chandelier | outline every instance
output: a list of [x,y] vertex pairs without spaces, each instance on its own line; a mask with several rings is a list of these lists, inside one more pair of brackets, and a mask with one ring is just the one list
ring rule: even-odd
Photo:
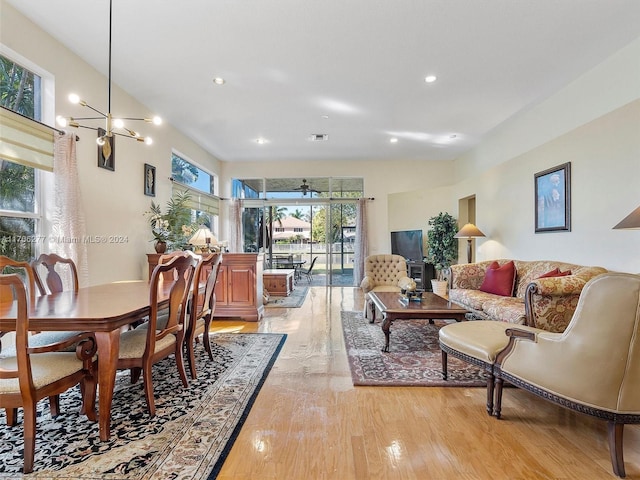
[[[150,145],[152,141],[151,137],[144,137],[138,132],[125,126],[125,121],[142,121],[159,125],[163,122],[157,115],[152,118],[114,117],[111,112],[111,94],[112,80],[111,76],[112,24],[112,6],[113,0],[109,0],[109,45],[108,68],[108,97],[107,114],[95,108],[82,99],[75,93],[70,94],[68,98],[71,103],[78,104],[91,110],[100,116],[86,117],[70,117],[56,116],[56,122],[62,127],[86,128],[98,131],[100,136],[97,139],[98,145],[102,147],[103,156],[107,160],[111,155],[111,141],[114,135],[132,138],[140,142]],[[79,123],[87,120],[105,120],[106,124],[106,128],[87,126]]]

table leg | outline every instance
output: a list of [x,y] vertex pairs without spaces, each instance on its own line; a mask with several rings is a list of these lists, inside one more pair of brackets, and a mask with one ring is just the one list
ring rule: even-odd
[[99,411],[99,419],[100,441],[108,441],[110,437],[110,414],[115,383],[117,361],[118,361],[120,333],[120,328],[110,332],[95,332],[97,344],[98,364]]
[[382,330],[385,336],[385,344],[382,350],[384,352],[389,352],[389,346],[390,328],[393,320],[386,314],[384,314],[383,317],[382,326]]

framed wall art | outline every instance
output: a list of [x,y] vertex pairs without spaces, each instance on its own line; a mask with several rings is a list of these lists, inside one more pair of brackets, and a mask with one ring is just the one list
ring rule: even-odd
[[97,131],[98,138],[103,137],[106,139],[104,145],[98,145],[97,149],[98,153],[98,167],[110,170],[115,172],[115,136],[108,137],[104,137],[106,132],[103,128],[98,128]]
[[154,166],[144,163],[144,194],[148,196],[155,196],[156,192],[156,169]]
[[569,162],[535,174],[534,176],[535,188],[535,233],[563,231],[571,231],[571,214],[570,169],[571,163]]

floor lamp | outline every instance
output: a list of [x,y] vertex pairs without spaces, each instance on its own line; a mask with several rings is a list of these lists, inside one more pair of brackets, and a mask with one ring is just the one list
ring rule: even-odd
[[467,255],[468,263],[471,263],[472,259],[472,238],[486,237],[474,224],[468,223],[462,227],[462,229],[453,237],[458,238],[463,238],[467,239]]

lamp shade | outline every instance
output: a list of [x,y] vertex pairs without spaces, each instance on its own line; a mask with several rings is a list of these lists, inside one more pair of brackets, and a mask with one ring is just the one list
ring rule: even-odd
[[640,206],[639,206],[621,221],[612,228],[614,229],[640,229]]
[[467,238],[482,237],[486,237],[474,224],[466,223],[454,237],[455,238]]
[[194,246],[199,247],[214,245],[217,245],[218,241],[211,231],[205,226],[201,226],[191,238],[190,237],[189,243]]

